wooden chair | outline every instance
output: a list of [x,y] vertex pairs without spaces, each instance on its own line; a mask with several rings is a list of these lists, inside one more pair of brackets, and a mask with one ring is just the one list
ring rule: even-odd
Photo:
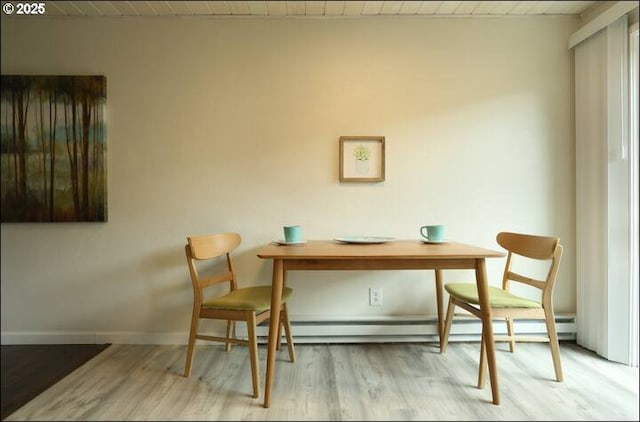
[[[497,234],[497,241],[508,253],[501,288],[489,287],[492,318],[505,318],[507,325],[507,336],[494,336],[495,341],[509,341],[510,352],[514,353],[516,340],[539,341],[549,342],[557,381],[562,383],[563,377],[553,306],[553,290],[563,251],[558,238],[504,232]],[[476,283],[446,283],[445,288],[449,295],[449,299],[441,348],[443,354],[446,350],[455,307],[460,307],[480,318],[479,302]],[[530,337],[518,336],[514,333],[513,320],[518,318],[535,319],[542,319],[546,321],[547,337],[534,336]],[[548,271],[544,280],[530,278],[512,270],[514,260],[524,261],[522,257],[548,263]],[[527,284],[541,290],[541,301],[536,301],[518,296],[510,292],[511,281]],[[481,344],[481,353],[478,378],[478,388],[484,388],[486,373],[486,348],[483,334]]]
[[[226,351],[230,351],[231,343],[249,345],[253,389],[253,397],[259,397],[259,370],[256,325],[270,317],[271,286],[261,286],[238,288],[236,274],[230,253],[241,243],[241,236],[235,233],[227,233],[188,237],[188,242],[185,246],[185,251],[192,282],[194,294],[193,310],[184,377],[190,376],[194,356],[196,339],[224,342]],[[292,289],[284,286],[282,296],[282,303],[279,333],[284,325],[286,335],[290,360],[294,363],[296,358],[287,310],[286,302],[292,294]],[[226,337],[218,337],[198,333],[199,322],[201,318],[227,320]],[[226,271],[221,274],[205,277],[200,275],[198,268],[204,273],[203,263],[197,265],[197,261],[219,261],[223,255],[226,260]],[[205,298],[205,288],[229,282],[229,292],[223,295]],[[238,339],[233,336],[235,321],[246,321],[249,340]]]

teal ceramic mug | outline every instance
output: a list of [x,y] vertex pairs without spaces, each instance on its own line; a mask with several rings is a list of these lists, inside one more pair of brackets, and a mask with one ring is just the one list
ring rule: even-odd
[[445,225],[426,225],[421,227],[420,232],[421,236],[426,240],[432,242],[440,242],[444,241],[445,231]]
[[297,225],[288,225],[283,227],[284,231],[285,240],[287,243],[300,242],[302,239],[302,230],[301,226]]

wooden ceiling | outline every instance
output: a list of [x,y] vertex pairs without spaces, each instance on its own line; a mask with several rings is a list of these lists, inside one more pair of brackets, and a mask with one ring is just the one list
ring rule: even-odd
[[305,16],[376,16],[380,15],[425,16],[485,16],[514,15],[580,15],[601,2],[597,1],[46,1],[46,15],[54,16],[87,17],[114,17],[211,16],[273,16],[277,17],[292,16],[298,17]]

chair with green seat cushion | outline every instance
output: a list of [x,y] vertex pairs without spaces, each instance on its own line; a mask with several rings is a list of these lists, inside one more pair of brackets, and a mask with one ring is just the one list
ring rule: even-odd
[[[492,318],[505,318],[507,325],[507,337],[494,336],[496,341],[505,340],[509,342],[510,351],[514,353],[516,340],[540,341],[549,341],[557,382],[563,381],[563,376],[553,306],[553,290],[561,259],[563,248],[558,238],[505,232],[497,234],[497,241],[508,253],[501,288],[489,286],[489,298]],[[449,335],[456,306],[464,309],[479,318],[481,317],[476,283],[445,283],[445,289],[450,295],[441,345],[441,353],[446,352]],[[516,336],[512,320],[520,318],[546,320],[547,337],[532,337]],[[514,271],[514,261],[523,260],[523,258],[546,263],[544,279],[531,278],[522,274],[522,270]],[[540,290],[540,302],[511,293],[511,282],[523,283]],[[486,352],[483,332],[478,380],[478,388],[484,388],[486,369]]]
[[[190,376],[195,351],[195,343],[197,339],[224,342],[226,351],[230,351],[231,343],[249,345],[252,375],[253,395],[256,399],[259,395],[259,370],[256,325],[270,318],[271,286],[259,286],[238,288],[237,278],[231,254],[240,244],[241,236],[235,233],[227,233],[188,237],[188,243],[184,246],[194,293],[194,301],[184,377]],[[292,289],[285,286],[283,290],[279,333],[284,325],[290,360],[295,363],[295,353],[286,303],[293,293]],[[226,337],[199,334],[198,330],[200,318],[227,320]],[[235,321],[246,321],[248,336],[248,340],[238,339],[233,334]],[[221,295],[205,295],[209,287],[216,286],[222,283],[229,283],[228,293]],[[220,259],[227,266],[220,274],[214,263]],[[214,265],[205,266],[200,260]],[[208,274],[214,271],[214,275]]]
[[[495,308],[542,308],[541,303],[515,295],[506,290],[500,288],[489,286],[490,302],[491,306]],[[479,305],[479,301],[476,284],[470,283],[448,283],[445,288],[449,294],[471,304]]]
[[[202,303],[202,307],[208,309],[246,310],[252,310],[258,313],[265,311],[270,307],[271,295],[271,286],[256,286],[258,287],[241,288],[233,291],[223,296],[210,299]],[[284,303],[291,296],[293,292],[291,288],[285,287],[282,294],[282,299]]]

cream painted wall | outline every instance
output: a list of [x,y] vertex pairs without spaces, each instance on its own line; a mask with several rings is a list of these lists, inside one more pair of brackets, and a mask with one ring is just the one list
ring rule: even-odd
[[[452,19],[398,17],[343,19],[283,19],[263,18],[201,19],[71,19],[2,17],[2,74],[101,74],[107,77],[108,179],[108,223],[98,224],[1,224],[1,329],[5,340],[11,334],[96,334],[114,342],[140,332],[153,341],[169,333],[187,333],[192,296],[183,250],[186,235],[237,230],[244,238],[236,259],[242,284],[267,283],[272,265],[255,257],[259,246],[281,236],[282,224],[301,223],[306,239],[326,239],[345,234],[417,238],[421,224],[446,223],[449,239],[497,249],[495,234],[502,229],[560,236],[566,249],[556,292],[556,312],[575,312],[575,192],[573,79],[572,54],[567,48],[568,36],[577,28],[577,19],[556,17]],[[294,315],[435,314],[433,274],[427,272],[367,272],[291,273],[290,282],[297,292],[289,310]],[[377,184],[339,184],[338,179],[338,138],[342,135],[381,135],[386,137],[386,182]],[[383,306],[368,307],[368,287],[383,287]],[[503,260],[489,260],[490,283],[498,285]],[[447,273],[447,280],[472,279],[473,273],[460,271]]]

